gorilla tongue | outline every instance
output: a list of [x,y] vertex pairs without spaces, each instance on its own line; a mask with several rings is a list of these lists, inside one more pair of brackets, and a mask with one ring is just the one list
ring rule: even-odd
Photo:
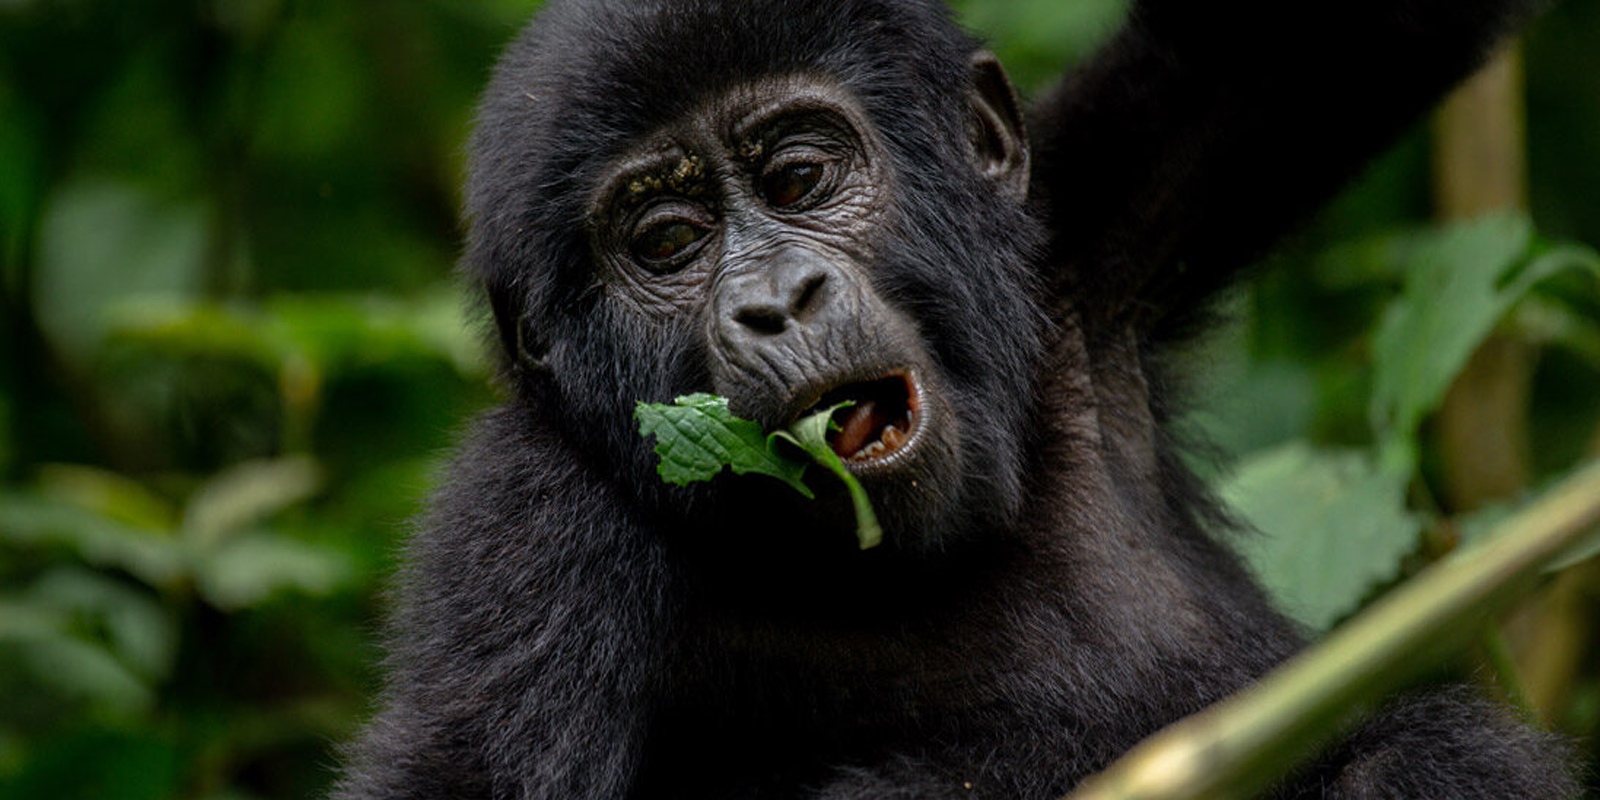
[[876,402],[872,400],[863,400],[853,406],[840,410],[843,420],[837,420],[841,430],[836,432],[830,440],[830,445],[839,456],[847,460],[859,454],[870,442],[877,440],[890,421],[876,410]]
[[868,461],[890,454],[907,441],[915,413],[915,403],[909,379],[897,374],[888,378],[845,386],[831,393],[829,403],[848,400],[854,404],[838,411],[834,417],[839,430],[829,433],[829,445],[842,459],[859,462]]

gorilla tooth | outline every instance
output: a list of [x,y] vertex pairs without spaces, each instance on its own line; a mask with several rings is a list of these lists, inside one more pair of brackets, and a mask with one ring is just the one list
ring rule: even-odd
[[882,443],[892,450],[897,449],[906,441],[906,433],[896,426],[889,426],[884,432],[881,438]]

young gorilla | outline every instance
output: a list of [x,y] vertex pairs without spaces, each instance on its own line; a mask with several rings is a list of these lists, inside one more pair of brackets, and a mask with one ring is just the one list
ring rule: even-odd
[[[1055,798],[1153,731],[1246,685],[1303,643],[1208,529],[1213,506],[1173,453],[1155,359],[1214,291],[1476,62],[1528,10],[1511,0],[1356,0],[1342,4],[1146,0],[1110,48],[1034,109],[1031,144],[1003,70],[925,0],[554,0],[505,57],[483,104],[470,182],[467,272],[486,287],[500,331],[511,402],[480,421],[411,547],[392,638],[386,706],[355,749],[338,798]],[[1282,797],[1563,798],[1576,791],[1547,742],[1493,705],[1459,690],[1403,698],[1279,789]],[[735,412],[773,427],[834,398],[857,399],[835,444],[868,487],[888,535],[882,548],[857,550],[849,504],[836,486],[812,503],[769,478],[727,476],[689,489],[665,486],[631,420],[632,405],[698,391],[729,395]]]

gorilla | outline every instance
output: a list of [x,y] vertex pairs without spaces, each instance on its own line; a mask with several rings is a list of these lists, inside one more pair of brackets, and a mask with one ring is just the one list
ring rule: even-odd
[[[1536,10],[1521,0],[1353,0],[1345,3],[1143,0],[1100,55],[1024,110],[1001,67],[932,0],[551,0],[503,57],[482,104],[471,150],[464,271],[491,307],[507,402],[477,421],[411,541],[398,585],[382,709],[350,751],[336,798],[551,798],[1057,798],[1150,733],[1245,686],[1304,644],[1303,634],[1272,607],[1227,545],[1225,516],[1179,458],[1170,430],[1175,399],[1165,355],[1204,324],[1207,301]],[[1404,694],[1274,789],[1273,797],[1570,798],[1577,792],[1558,744],[1465,688]],[[770,429],[843,399],[833,446],[870,492],[886,535],[882,547],[860,550],[843,488],[820,485],[813,501],[766,477],[728,475],[685,488],[663,484],[632,407],[698,391],[727,396],[735,412]]]

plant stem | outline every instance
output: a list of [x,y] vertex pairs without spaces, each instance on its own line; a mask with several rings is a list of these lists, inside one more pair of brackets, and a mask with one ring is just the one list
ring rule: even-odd
[[1485,658],[1493,670],[1497,682],[1503,695],[1518,708],[1536,712],[1531,702],[1509,641],[1499,626],[1492,622],[1484,626],[1479,639]]

